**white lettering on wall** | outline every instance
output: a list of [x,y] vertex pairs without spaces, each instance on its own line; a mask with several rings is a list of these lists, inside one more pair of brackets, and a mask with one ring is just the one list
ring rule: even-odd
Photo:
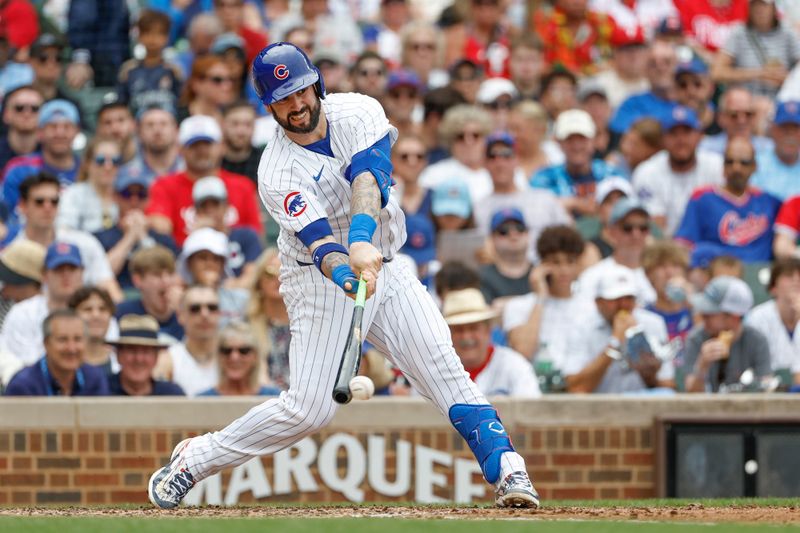
[[274,474],[274,494],[288,494],[292,492],[292,484],[291,480],[293,477],[299,492],[314,492],[318,491],[318,485],[311,472],[311,465],[315,462],[317,454],[317,444],[310,438],[306,438],[278,452],[273,456]]
[[415,480],[415,500],[422,503],[433,503],[446,501],[445,499],[435,495],[434,490],[434,486],[445,487],[447,483],[446,476],[442,473],[434,471],[434,464],[439,464],[448,467],[452,465],[453,458],[450,454],[437,450],[418,445],[415,448],[416,461]]
[[387,496],[395,497],[407,494],[410,488],[411,470],[411,444],[405,441],[399,440],[396,443],[395,474],[395,482],[389,482],[386,478],[386,457],[385,440],[383,436],[369,435],[368,440],[368,480],[370,485],[377,493]]
[[[359,488],[364,479],[366,472],[366,455],[364,449],[356,438],[347,434],[335,434],[326,440],[320,449],[318,460],[318,469],[321,479],[328,487],[345,495],[350,501],[361,502],[364,498],[364,492]],[[340,447],[345,449],[347,461],[347,466],[343,477],[339,475],[337,456]]]

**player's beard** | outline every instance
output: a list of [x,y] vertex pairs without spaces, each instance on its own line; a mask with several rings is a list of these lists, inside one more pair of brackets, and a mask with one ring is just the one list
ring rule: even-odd
[[315,130],[318,125],[321,112],[321,103],[319,99],[316,99],[316,105],[310,109],[308,126],[299,126],[293,125],[290,121],[292,116],[295,116],[301,114],[309,108],[306,106],[299,111],[288,114],[285,120],[275,115],[273,116],[280,126],[286,130],[293,133],[304,134],[310,133]]

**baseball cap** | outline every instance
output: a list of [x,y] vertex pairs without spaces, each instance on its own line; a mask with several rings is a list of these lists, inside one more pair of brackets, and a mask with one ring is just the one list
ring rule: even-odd
[[712,260],[727,253],[727,250],[722,246],[718,244],[710,242],[699,242],[693,248],[690,256],[689,269],[702,268],[708,268]]
[[435,233],[434,226],[430,219],[426,216],[418,214],[414,214],[406,216],[406,225],[407,239],[401,251],[409,256],[419,265],[428,263],[436,258]]
[[609,217],[609,224],[613,225],[620,221],[633,212],[640,212],[648,216],[649,214],[643,203],[641,203],[639,199],[633,196],[628,196],[630,197],[621,198],[614,206]]
[[580,82],[577,92],[577,97],[578,101],[583,102],[591,96],[597,95],[602,97],[607,100],[608,98],[606,89],[597,80],[591,79]]
[[711,280],[706,286],[702,293],[693,296],[691,300],[694,310],[702,314],[727,313],[740,316],[744,316],[753,304],[753,295],[749,286],[741,279],[730,276],[720,276]]
[[596,297],[608,300],[615,300],[619,298],[630,296],[636,296],[637,290],[634,271],[627,267],[615,263],[601,278],[597,286],[597,292]]
[[53,242],[47,249],[44,261],[44,265],[47,270],[52,270],[63,265],[70,265],[79,267],[83,267],[81,255],[77,246],[73,244],[62,242]]
[[791,124],[800,124],[800,102],[794,101],[789,101],[785,102],[781,102],[778,104],[774,120],[774,124],[778,125]]
[[419,92],[422,91],[423,87],[421,82],[417,74],[409,70],[397,70],[392,72],[388,75],[386,90],[391,91],[399,87],[409,87],[414,89]]
[[238,35],[231,32],[227,32],[216,37],[212,44],[210,49],[211,53],[215,55],[222,54],[230,49],[237,49],[244,52],[245,47],[243,39]]
[[201,115],[194,115],[183,120],[180,125],[179,132],[179,142],[181,146],[189,146],[195,142],[204,141],[215,143],[220,143],[222,136],[220,127],[215,119],[209,116]]
[[624,193],[626,197],[633,197],[635,194],[630,181],[620,176],[610,176],[597,183],[595,193],[595,200],[599,205],[606,199],[611,192],[618,191]]
[[612,32],[610,40],[611,47],[620,48],[626,47],[645,46],[646,44],[646,39],[642,27],[638,25],[634,28],[626,27],[619,25]]
[[480,290],[475,288],[467,288],[459,290],[448,291],[444,299],[442,310],[445,320],[448,325],[460,325],[486,321],[495,318],[498,313],[488,306],[484,297]]
[[76,125],[80,124],[79,114],[76,106],[72,103],[63,99],[55,99],[47,102],[41,107],[39,117],[38,126],[41,127],[51,123],[64,120],[72,123]]
[[42,282],[42,273],[46,249],[38,243],[27,239],[16,239],[0,253],[0,282],[9,285],[16,286]]
[[708,66],[699,57],[693,57],[691,60],[679,63],[676,69],[675,76],[676,78],[686,73],[698,75],[703,74],[708,74],[709,72]]
[[514,147],[515,141],[513,137],[508,133],[504,131],[497,131],[488,135],[486,139],[486,148],[488,153],[489,148],[495,144],[500,143],[510,147]]
[[594,138],[596,134],[596,127],[592,118],[587,112],[579,109],[571,109],[562,112],[558,117],[554,126],[554,137],[558,140],[565,140],[570,136],[575,134],[590,138]]
[[228,237],[223,233],[211,228],[205,227],[193,231],[185,240],[177,265],[177,271],[184,280],[190,283],[195,282],[188,268],[188,259],[193,255],[201,251],[208,251],[217,256],[225,258],[224,276],[230,276],[232,274],[227,260],[228,256]]
[[54,34],[50,33],[43,33],[37,38],[31,46],[30,52],[33,57],[37,55],[46,48],[55,47],[60,49],[60,50],[65,48],[65,42]]
[[491,219],[490,226],[490,230],[493,232],[504,223],[510,221],[516,221],[522,224],[527,228],[523,213],[518,208],[508,207],[495,212]]
[[97,113],[98,117],[101,114],[106,110],[119,107],[123,108],[127,108],[127,102],[124,101],[116,91],[111,91],[104,94],[101,101],[102,101],[101,105]]
[[696,114],[692,109],[682,105],[674,105],[671,109],[661,120],[661,126],[663,131],[668,131],[679,126],[687,126],[698,131],[701,126]]
[[472,211],[472,204],[468,186],[462,179],[456,178],[451,178],[433,188],[432,195],[432,204],[431,209],[434,216],[453,215],[463,218],[468,218]]
[[196,181],[192,190],[192,197],[195,204],[200,204],[203,200],[211,198],[224,201],[228,198],[227,190],[224,182],[218,176],[207,176]]
[[448,69],[448,72],[451,79],[456,79],[456,73],[465,65],[467,65],[473,69],[474,77],[471,79],[477,79],[483,74],[483,70],[482,66],[478,63],[468,58],[460,58],[452,63]]
[[156,110],[164,111],[170,113],[175,119],[177,116],[176,107],[167,99],[163,97],[160,93],[152,92],[143,94],[137,100],[139,103],[136,114],[136,120],[141,121],[145,114],[151,111]]
[[514,84],[509,79],[505,78],[496,77],[482,81],[476,95],[477,102],[481,104],[488,104],[492,103],[500,97],[504,95],[510,96],[512,99],[517,97],[519,93]]
[[140,168],[132,167],[126,165],[119,169],[114,185],[115,191],[120,192],[125,191],[129,186],[138,185],[142,186],[148,190],[150,182]]
[[684,33],[682,22],[678,16],[672,16],[662,19],[658,25],[656,33],[659,35],[667,35],[682,36]]

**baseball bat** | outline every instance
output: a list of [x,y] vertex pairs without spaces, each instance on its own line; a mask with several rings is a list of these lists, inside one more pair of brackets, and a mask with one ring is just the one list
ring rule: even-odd
[[335,402],[343,405],[351,402],[352,396],[349,385],[350,380],[357,375],[362,355],[362,320],[366,296],[366,283],[362,277],[359,281],[355,301],[355,305],[346,343],[341,359],[333,391],[333,398]]

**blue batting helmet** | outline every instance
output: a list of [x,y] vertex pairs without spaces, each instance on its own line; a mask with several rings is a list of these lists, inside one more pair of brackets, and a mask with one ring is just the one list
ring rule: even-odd
[[262,49],[253,62],[252,69],[254,87],[259,98],[265,105],[269,105],[288,96],[301,89],[314,85],[316,94],[323,99],[325,94],[324,84],[320,71],[316,68],[305,53],[299,47],[287,42],[276,42]]

